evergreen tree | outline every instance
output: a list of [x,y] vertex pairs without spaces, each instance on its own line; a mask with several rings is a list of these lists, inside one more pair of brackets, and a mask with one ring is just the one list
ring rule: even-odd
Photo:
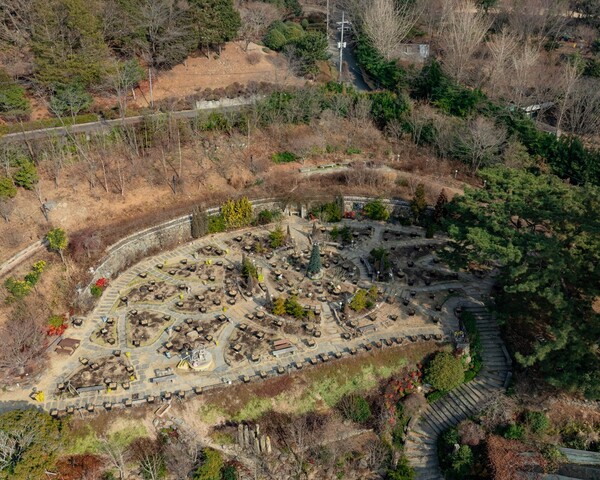
[[95,15],[86,0],[35,0],[36,26],[33,31],[32,44],[34,59],[35,77],[38,83],[45,87],[59,84],[66,85],[72,83],[88,86],[99,83],[106,74],[106,61],[109,55],[109,51],[103,39],[99,17]]
[[313,277],[317,275],[321,272],[322,264],[321,266],[320,249],[318,243],[314,243],[312,249],[307,271],[309,276]]
[[271,248],[279,248],[285,244],[285,235],[282,228],[279,224],[274,231],[270,232],[269,237],[270,244]]
[[208,231],[208,218],[205,210],[198,206],[193,209],[192,213],[191,224],[191,235],[193,239],[199,238],[205,235]]
[[17,190],[11,178],[7,177],[0,177],[0,199],[6,199],[13,198],[17,195]]
[[418,222],[422,214],[426,209],[427,205],[426,201],[424,184],[420,183],[417,186],[413,199],[411,201],[410,207],[416,221]]
[[233,4],[232,0],[188,0],[191,8],[190,14],[195,30],[198,45],[208,50],[212,46],[220,46],[226,42],[232,40],[236,37],[241,24],[240,14]]
[[515,355],[521,365],[535,368],[553,385],[571,390],[577,390],[594,399],[600,399],[600,359],[598,355],[600,334],[600,316],[592,304],[600,295],[600,224],[600,190],[593,186],[578,187],[569,185],[552,175],[537,175],[521,170],[498,167],[481,171],[481,177],[488,182],[485,189],[466,189],[464,196],[456,197],[448,206],[447,224],[449,233],[454,240],[454,251],[445,257],[455,268],[472,264],[490,268],[500,266],[501,274],[499,281],[501,292],[497,299],[497,307],[508,322],[508,329],[518,329],[519,341]]
[[305,311],[301,304],[298,302],[297,297],[293,296],[285,300],[284,304],[285,312],[289,315],[295,318],[301,318],[305,316]]
[[442,220],[445,214],[446,208],[448,201],[446,194],[444,189],[442,189],[438,197],[434,210],[434,218],[437,223]]
[[241,270],[242,275],[249,284],[252,279],[258,279],[258,272],[255,265],[244,255],[242,255]]
[[0,116],[7,120],[11,120],[25,118],[29,116],[31,109],[30,101],[28,99],[25,95],[25,90],[8,75],[4,71],[0,69]]
[[358,312],[364,310],[367,306],[367,293],[364,289],[359,289],[354,296],[350,302],[349,307],[353,310]]
[[38,182],[39,178],[36,166],[28,158],[20,157],[17,161],[18,169],[13,176],[13,180],[16,185],[24,188],[28,190],[33,190],[34,186]]

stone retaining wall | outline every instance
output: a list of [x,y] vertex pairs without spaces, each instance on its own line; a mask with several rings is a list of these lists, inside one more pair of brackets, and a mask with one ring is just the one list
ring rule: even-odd
[[[94,271],[92,282],[79,291],[80,298],[85,304],[92,299],[89,287],[100,278],[114,278],[128,267],[154,253],[177,246],[192,240],[191,231],[191,215],[185,215],[138,232],[126,237],[107,248],[105,257]],[[253,209],[257,211],[277,208],[289,213],[293,212],[308,211],[298,205],[288,205],[284,199],[278,198],[252,200]],[[381,199],[391,212],[398,213],[399,208],[404,214],[410,214],[410,206],[408,202],[397,199]],[[351,210],[356,204],[362,205],[374,199],[369,197],[351,196],[343,196],[344,210]],[[219,213],[219,206],[206,209],[208,216]]]

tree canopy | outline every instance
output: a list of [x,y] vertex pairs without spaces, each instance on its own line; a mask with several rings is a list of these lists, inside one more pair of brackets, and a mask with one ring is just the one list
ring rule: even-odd
[[0,462],[0,479],[22,479],[43,478],[45,471],[50,469],[54,463],[57,450],[61,446],[60,422],[52,418],[47,414],[33,409],[10,411],[0,415],[0,435],[3,446],[2,458]]
[[538,368],[550,384],[580,392],[591,398],[600,398],[600,358],[598,354],[600,334],[600,315],[592,308],[600,293],[600,220],[597,214],[600,209],[600,191],[594,186],[571,186],[552,175],[537,175],[524,171],[498,167],[482,170],[481,175],[486,182],[486,188],[477,190],[467,189],[464,196],[455,198],[449,205],[448,230],[457,247],[448,258],[450,262],[463,267],[472,262],[488,268],[499,267],[501,274],[499,280],[501,290],[497,303],[510,328],[518,333],[520,339],[515,354],[521,366]]

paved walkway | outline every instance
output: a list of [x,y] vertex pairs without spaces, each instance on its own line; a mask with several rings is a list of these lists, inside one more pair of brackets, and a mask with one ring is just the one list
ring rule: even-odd
[[510,378],[511,361],[501,339],[498,327],[491,314],[479,303],[462,304],[464,309],[474,314],[483,349],[483,367],[475,380],[464,384],[433,404],[428,405],[415,427],[410,431],[405,444],[405,453],[411,466],[415,469],[417,480],[443,480],[438,462],[437,449],[437,439],[441,433],[482,410],[490,400],[504,392]]

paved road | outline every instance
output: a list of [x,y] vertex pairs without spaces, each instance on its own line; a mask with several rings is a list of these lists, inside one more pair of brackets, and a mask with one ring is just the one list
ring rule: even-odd
[[[66,136],[70,134],[77,134],[104,131],[108,132],[111,128],[126,125],[135,125],[141,123],[150,117],[164,115],[166,113],[156,113],[151,115],[128,117],[124,119],[106,120],[95,122],[84,123],[71,126],[48,128],[16,133],[8,134],[0,136],[0,143],[12,143],[45,138],[49,137]],[[198,109],[172,112],[173,118],[195,118],[199,113],[213,110],[224,111],[234,111],[254,103],[257,98],[239,98],[237,99],[225,99],[220,101],[210,102],[203,102],[202,106]]]
[[[355,35],[351,30],[344,32],[344,40],[347,45],[343,52],[343,62],[347,65],[352,77],[351,79],[343,79],[351,84],[359,91],[369,91],[370,87],[365,82],[363,78],[354,53],[354,45]],[[342,18],[342,12],[334,10],[331,15],[328,43],[328,51],[331,57],[331,61],[339,72],[339,50],[336,45],[340,40],[340,31],[336,30],[337,25],[336,22],[341,22]]]

